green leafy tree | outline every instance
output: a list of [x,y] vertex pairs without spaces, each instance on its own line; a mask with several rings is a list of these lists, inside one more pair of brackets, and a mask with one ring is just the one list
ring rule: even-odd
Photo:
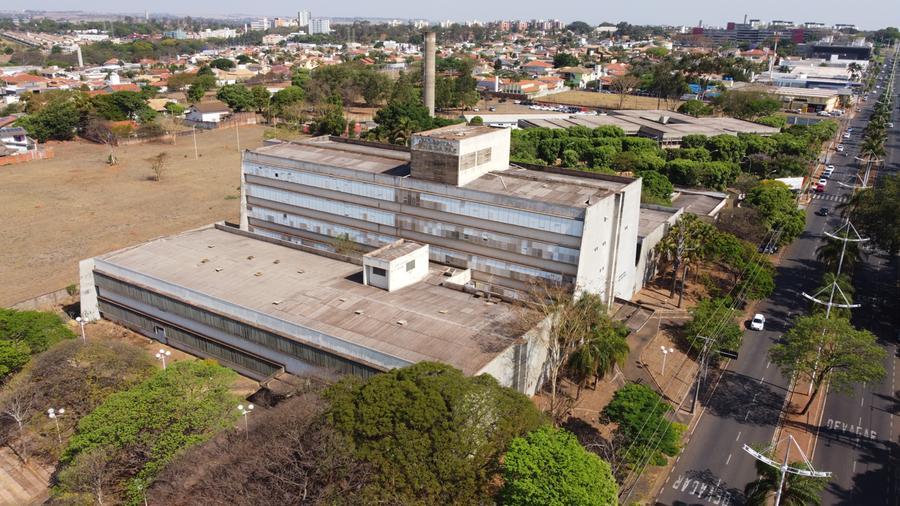
[[252,108],[259,112],[266,110],[267,115],[272,112],[267,110],[271,104],[270,100],[272,96],[265,86],[257,85],[250,88],[250,91]]
[[86,111],[72,100],[63,99],[49,102],[38,112],[24,116],[17,121],[16,125],[25,128],[29,135],[41,143],[51,140],[70,140],[74,138],[77,129],[83,122],[86,116]]
[[796,374],[813,385],[815,389],[801,412],[806,413],[825,381],[828,380],[830,389],[840,392],[849,390],[855,383],[879,381],[885,374],[883,363],[885,352],[871,332],[854,328],[847,319],[834,317],[826,319],[823,314],[797,318],[792,328],[784,335],[784,339],[771,348],[769,354],[772,362],[778,366],[786,376]]
[[803,231],[805,224],[805,213],[797,207],[794,196],[787,185],[779,181],[763,181],[749,192],[744,202],[758,211],[763,222],[770,231],[780,230],[779,243],[785,244],[790,242]]
[[230,70],[236,67],[235,62],[230,59],[226,58],[217,58],[209,62],[209,67],[221,70]]
[[130,119],[135,120],[139,119],[143,122],[149,122],[154,118],[155,112],[148,105],[143,95],[139,92],[127,91],[121,91],[108,94],[101,94],[93,97],[91,101],[96,113],[105,119],[111,121],[121,121]]
[[316,135],[343,135],[347,127],[347,121],[344,115],[343,107],[340,96],[334,95],[324,113],[316,123]]
[[186,109],[184,106],[175,102],[167,102],[164,107],[169,114],[173,116],[179,116],[183,115]]
[[580,65],[579,59],[574,55],[570,53],[562,52],[558,52],[553,59],[553,65],[555,68],[570,67],[574,67]]
[[[238,399],[229,392],[229,386],[236,377],[235,373],[210,361],[179,361],[158,372],[147,380],[128,390],[111,395],[90,414],[82,418],[61,459],[64,469],[76,464],[79,456],[101,449],[109,451],[110,467],[115,470],[115,488],[126,489],[127,502],[136,504],[142,499],[142,491],[177,453],[192,445],[202,442],[234,422],[239,414],[235,409]],[[68,493],[75,492],[62,488],[54,492],[64,497]]]
[[695,117],[709,116],[713,114],[714,108],[700,100],[692,100],[694,99],[683,102],[678,108],[677,112]]
[[0,339],[0,380],[4,379],[7,375],[20,369],[30,360],[31,350],[27,343],[21,341]]
[[666,176],[656,171],[642,171],[635,174],[642,178],[641,196],[642,202],[659,204],[664,205],[671,205],[671,195],[674,189],[673,185]]
[[772,115],[780,110],[781,104],[777,99],[766,93],[762,92],[734,91],[725,91],[716,98],[716,103],[726,115],[741,119],[752,120],[760,117]]
[[730,298],[720,297],[701,300],[691,311],[691,320],[685,325],[684,334],[687,345],[692,347],[691,353],[699,353],[704,342],[696,336],[712,337],[716,338],[710,345],[711,357],[715,360],[719,359],[721,350],[739,351],[742,340],[742,331],[736,320],[739,313],[733,306]]
[[232,85],[224,85],[217,91],[216,98],[229,106],[233,111],[238,112],[252,110],[256,109],[256,103],[253,95],[250,89],[241,84],[234,84]]
[[326,416],[339,432],[349,437],[357,457],[369,463],[375,471],[372,484],[362,494],[363,503],[381,502],[427,504],[460,504],[481,502],[488,494],[490,478],[500,471],[500,458],[511,440],[539,427],[545,421],[529,399],[513,390],[501,387],[492,376],[466,377],[458,370],[443,364],[424,362],[377,375],[364,382],[352,379],[341,381],[326,393],[332,404]]
[[900,251],[900,176],[896,175],[879,176],[879,184],[873,189],[866,189],[856,192],[845,208],[849,213],[851,219],[862,235],[871,239],[874,244],[886,251],[893,257]]
[[[672,409],[668,403],[662,400],[658,394],[646,386],[635,383],[630,383],[616,391],[612,400],[603,410],[603,417],[617,423],[616,434],[621,437],[624,443],[619,457],[633,466],[648,462],[653,465],[664,465],[667,457],[676,455],[680,447],[680,438],[685,426],[666,420],[666,414]],[[656,430],[647,430],[648,425]]]
[[201,101],[206,92],[216,88],[216,80],[214,76],[210,74],[201,74],[199,71],[196,77],[188,89],[186,95],[191,103],[197,103]]
[[20,311],[12,309],[0,308],[0,341],[21,343],[26,344],[31,353],[41,353],[58,342],[75,337],[75,335],[56,314],[48,312],[32,311]]
[[513,439],[503,461],[503,471],[504,485],[500,495],[502,504],[520,506],[586,506],[590,505],[605,506],[618,504],[618,488],[609,464],[583,448],[573,434],[563,430],[543,426],[524,437]]

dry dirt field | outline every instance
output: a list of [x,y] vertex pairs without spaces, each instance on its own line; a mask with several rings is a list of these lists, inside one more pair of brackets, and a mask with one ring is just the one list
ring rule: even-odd
[[[197,142],[200,158],[195,160],[192,136],[180,137],[175,144],[145,144],[116,148],[119,165],[107,165],[108,148],[82,141],[55,143],[55,159],[0,167],[0,234],[4,248],[0,256],[0,306],[5,306],[77,283],[78,260],[225,219],[236,221],[239,217],[240,156],[237,150],[235,129],[198,133]],[[240,141],[242,150],[261,146],[264,126],[241,126]],[[162,152],[168,153],[168,161],[160,182],[150,180],[152,172],[148,159]]]
[[[609,109],[620,109],[620,104],[620,96],[616,94],[601,93],[573,90],[540,97],[537,101],[544,102]],[[627,95],[622,105],[621,109],[654,109],[675,110],[682,102],[677,100],[659,101],[655,98],[650,97]]]

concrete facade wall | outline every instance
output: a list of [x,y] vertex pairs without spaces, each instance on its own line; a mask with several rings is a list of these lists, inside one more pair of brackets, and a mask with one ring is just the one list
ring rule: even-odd
[[92,258],[79,261],[79,278],[80,304],[81,318],[88,322],[95,321],[100,319],[100,314],[94,276],[95,260]]
[[638,246],[640,250],[636,267],[636,274],[633,292],[637,293],[643,286],[654,278],[658,270],[659,258],[654,249],[669,229],[683,214],[683,209],[678,209],[665,224],[658,227],[651,233],[639,239],[640,242]]

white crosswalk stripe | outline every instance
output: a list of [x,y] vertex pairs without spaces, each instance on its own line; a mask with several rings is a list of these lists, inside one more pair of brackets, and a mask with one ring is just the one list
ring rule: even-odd
[[822,194],[816,193],[812,195],[812,199],[831,201],[841,202],[845,202],[848,200],[846,196],[841,196],[829,194]]

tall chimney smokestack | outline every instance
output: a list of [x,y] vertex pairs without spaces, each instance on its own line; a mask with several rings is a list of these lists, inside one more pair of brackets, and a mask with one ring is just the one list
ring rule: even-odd
[[428,31],[425,35],[424,70],[424,104],[428,110],[430,115],[433,117],[435,113],[435,76],[436,72],[435,68],[436,50],[436,34],[432,31]]

